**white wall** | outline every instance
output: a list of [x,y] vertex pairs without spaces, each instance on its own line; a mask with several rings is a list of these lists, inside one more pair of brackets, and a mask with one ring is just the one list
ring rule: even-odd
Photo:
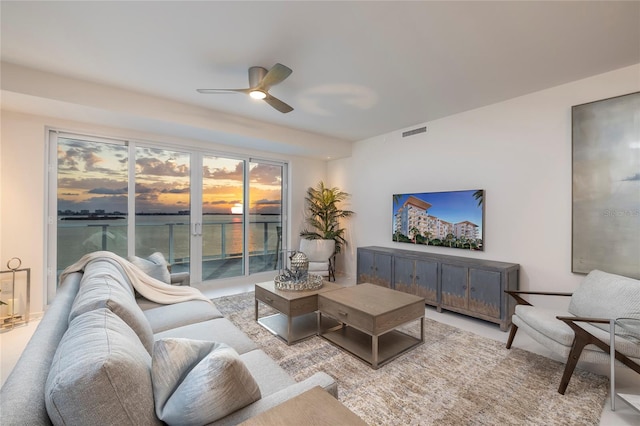
[[[485,251],[481,253],[434,247],[417,247],[427,251],[521,263],[521,288],[543,290],[573,290],[583,276],[571,273],[571,106],[640,90],[640,64],[446,118],[427,123],[427,133],[405,138],[401,138],[401,130],[355,143],[351,158],[328,162],[284,155],[252,152],[264,157],[290,161],[291,205],[291,247],[297,247],[306,188],[321,179],[352,194],[351,203],[346,206],[357,214],[345,223],[349,245],[338,261],[338,270],[355,277],[356,247],[370,245],[413,248],[407,244],[391,243],[391,195],[397,193],[481,188],[486,190]],[[32,311],[37,312],[43,308],[44,281],[45,127],[50,126],[67,130],[124,138],[207,145],[213,148],[242,154],[247,152],[234,147],[117,127],[110,123],[111,127],[88,123],[80,114],[76,121],[14,112],[3,109],[0,151],[0,266],[13,256],[21,257],[24,266],[32,268]]]
[[[410,128],[427,126],[427,133],[401,138],[401,130],[354,143],[351,159],[331,161],[327,171],[331,185],[336,185],[353,194],[351,208],[357,212],[352,222],[351,251],[343,259],[347,274],[355,276],[357,246],[375,245],[519,263],[521,288],[545,291],[572,291],[584,276],[571,273],[571,106],[633,92],[640,90],[640,65],[636,65],[441,119],[416,125]],[[462,190],[485,189],[485,252],[466,252],[458,249],[418,246],[392,242],[392,193]]]
[[[10,257],[21,257],[23,267],[31,267],[31,312],[42,312],[44,305],[45,283],[45,247],[44,243],[45,231],[45,143],[47,126],[64,130],[97,135],[169,143],[180,143],[203,147],[225,152],[246,154],[250,152],[231,146],[121,128],[102,126],[79,121],[73,121],[3,110],[1,114],[2,122],[0,152],[0,232],[0,265],[4,265]],[[289,162],[292,202],[290,208],[291,213],[289,238],[293,247],[297,247],[298,234],[303,225],[301,215],[306,189],[326,177],[326,161],[262,152],[251,151],[252,156]]]

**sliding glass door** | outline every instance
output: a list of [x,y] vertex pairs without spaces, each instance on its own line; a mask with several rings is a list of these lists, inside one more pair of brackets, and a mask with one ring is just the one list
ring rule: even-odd
[[55,295],[55,280],[61,271],[87,253],[100,250],[110,251],[124,257],[134,255],[145,257],[154,252],[162,252],[174,271],[190,271],[192,282],[241,276],[278,269],[278,253],[283,241],[286,170],[286,163],[228,156],[214,155],[193,149],[160,147],[152,144],[65,134],[52,131],[50,135],[50,161],[57,167],[50,167],[48,227],[48,271],[50,285]]
[[[55,223],[55,254],[57,255],[56,268],[58,272],[87,253],[100,250],[107,250],[126,257],[128,250],[128,228],[127,211],[128,189],[128,167],[129,161],[128,146],[123,142],[90,138],[76,138],[69,136],[59,136],[57,140],[56,162],[57,168],[55,211],[50,212],[50,224]],[[55,222],[51,220],[53,215],[57,218]]]
[[249,212],[248,219],[250,224],[249,245],[250,272],[254,273],[278,269],[278,260],[282,246],[283,190],[284,175],[285,171],[283,165],[253,160],[249,164]]
[[155,252],[162,252],[174,271],[190,271],[190,237],[191,183],[190,179],[191,157],[189,153],[172,150],[143,147],[137,147],[135,151],[135,196],[133,212],[135,210],[135,256],[146,257]]
[[245,160],[210,156],[203,156],[202,169],[202,219],[201,233],[202,255],[202,276],[203,280],[240,276],[244,275],[245,261],[244,239],[245,229],[244,224]]

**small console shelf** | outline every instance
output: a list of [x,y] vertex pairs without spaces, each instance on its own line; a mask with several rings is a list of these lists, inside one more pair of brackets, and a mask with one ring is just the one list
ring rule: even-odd
[[506,331],[511,323],[511,317],[515,308],[515,302],[503,291],[519,289],[519,264],[399,249],[372,246],[358,248],[357,271],[357,283],[367,282],[424,297],[426,303],[436,307],[438,311],[449,310],[499,324],[502,331]]

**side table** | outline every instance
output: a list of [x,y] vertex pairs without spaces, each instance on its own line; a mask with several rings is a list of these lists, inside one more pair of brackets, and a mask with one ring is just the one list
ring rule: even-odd
[[365,422],[322,388],[318,386],[313,388],[242,423],[241,426],[328,426],[341,425],[366,426]]
[[[300,291],[288,291],[276,289],[274,281],[255,284],[255,320],[266,329],[290,345],[306,338],[316,335],[317,331],[317,324],[318,294],[343,288],[341,285],[325,281],[322,287],[318,290]],[[264,304],[279,312],[263,317],[259,317],[259,302]],[[339,324],[335,322],[333,326]]]
[[610,364],[611,372],[610,376],[611,400],[611,410],[615,412],[615,401],[617,396],[637,411],[640,412],[640,395],[616,393],[615,388],[615,339],[616,335],[615,331],[617,327],[626,333],[640,340],[640,334],[639,330],[640,324],[640,319],[636,318],[618,318],[610,320]]

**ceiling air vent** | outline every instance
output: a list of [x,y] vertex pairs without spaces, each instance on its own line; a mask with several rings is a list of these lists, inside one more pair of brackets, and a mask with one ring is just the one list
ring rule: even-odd
[[402,137],[406,137],[426,132],[426,125],[425,127],[417,128],[412,130],[406,131],[402,133]]

